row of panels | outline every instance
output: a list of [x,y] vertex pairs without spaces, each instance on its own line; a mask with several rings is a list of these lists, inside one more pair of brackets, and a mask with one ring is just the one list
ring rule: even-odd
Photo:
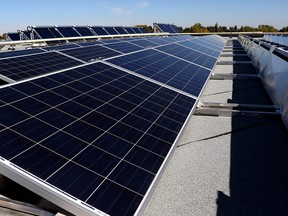
[[[15,57],[3,56],[0,60],[0,74],[7,77],[12,80],[17,81],[77,66],[87,63],[99,60],[104,60],[113,57],[110,62],[119,66],[122,66],[129,70],[135,71],[140,74],[165,83],[194,95],[199,95],[199,90],[192,88],[187,82],[187,77],[180,78],[175,72],[175,67],[184,75],[186,70],[192,78],[195,79],[194,75],[200,72],[206,77],[214,66],[217,59],[221,51],[221,43],[216,41],[214,46],[208,44],[212,43],[209,38],[200,40],[187,36],[176,36],[174,37],[159,37],[143,38],[127,40],[106,40],[106,43],[100,42],[90,42],[88,46],[80,46],[83,44],[69,44],[61,46],[49,47],[42,49],[36,49],[14,52],[20,54]],[[161,64],[166,64],[164,77],[160,76],[158,69]],[[148,64],[154,59],[160,59],[154,63]],[[140,70],[135,69],[135,63],[137,68],[141,64]],[[181,83],[182,78],[185,81],[183,86]],[[182,65],[182,70],[178,65]],[[191,78],[189,81],[193,83]]]
[[[41,75],[48,71],[64,71],[39,77],[30,75],[34,79],[18,78],[23,81],[0,88],[0,158],[0,169],[9,177],[76,215],[134,215],[143,205],[152,186],[176,144],[179,135],[197,103],[197,99],[207,81],[224,45],[224,41],[217,36],[210,36],[197,39],[187,36],[176,36],[178,37],[152,38],[108,42],[104,44],[96,44],[84,47],[62,47],[55,51],[45,51],[39,54],[30,54],[19,57],[11,57],[0,60],[2,69],[12,68],[17,75],[29,70],[29,74],[39,70]],[[198,45],[194,49],[187,45],[189,41]],[[96,62],[89,61],[100,56],[106,57]],[[25,65],[29,59],[34,62]]]
[[47,27],[28,27],[29,31],[23,31],[15,33],[7,33],[8,37],[11,41],[25,40],[36,39],[48,39],[55,38],[78,37],[93,36],[102,35],[108,35],[131,34],[137,34],[148,33],[145,29],[141,27],[127,27],[117,26],[113,27],[109,26],[105,27],[106,26],[49,26]]
[[91,206],[111,215],[133,215],[136,211],[175,141],[195,102],[193,98],[183,95],[161,86],[101,63],[91,65],[12,86],[0,90],[0,112],[7,114],[0,117],[1,157],[20,167],[31,175],[32,181],[39,180],[51,185]]
[[177,26],[176,25],[168,24],[157,23],[153,23],[154,28],[156,28],[155,31],[157,32],[161,32],[176,33],[180,33],[180,32]]

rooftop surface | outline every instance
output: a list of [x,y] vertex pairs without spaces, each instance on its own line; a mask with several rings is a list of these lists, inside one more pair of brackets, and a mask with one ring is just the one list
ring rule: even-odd
[[[219,216],[226,215],[288,215],[287,197],[288,191],[288,162],[287,158],[288,150],[288,139],[287,132],[280,118],[273,114],[260,111],[264,106],[272,104],[261,83],[254,68],[245,56],[232,56],[231,54],[242,53],[238,39],[229,39],[219,63],[214,70],[214,74],[209,81],[201,97],[201,102],[228,104],[248,104],[256,105],[251,113],[231,112],[223,112],[219,109],[214,110],[208,114],[201,110],[201,105],[188,122],[179,140],[178,145],[159,181],[144,212],[144,216],[157,215],[215,215]],[[8,183],[5,188],[0,186],[0,193],[9,197],[9,192],[15,185]],[[22,193],[16,194],[14,189],[12,199],[29,200]],[[40,201],[32,203],[46,209],[52,208]],[[241,61],[246,64],[230,64],[229,61]],[[26,195],[31,196],[25,189]],[[231,74],[241,77],[235,78]],[[214,79],[218,76],[223,78]],[[61,208],[56,210],[62,212]],[[40,198],[35,196],[35,200]]]

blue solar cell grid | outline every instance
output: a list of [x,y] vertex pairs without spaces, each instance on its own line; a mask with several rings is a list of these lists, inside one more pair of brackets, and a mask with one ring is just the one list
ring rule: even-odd
[[[0,60],[0,74],[15,80],[20,80],[65,69],[66,71],[47,75],[23,82],[19,82],[0,89],[0,112],[6,115],[0,115],[0,157],[10,161],[4,166],[12,166],[16,165],[30,175],[32,183],[39,180],[48,187],[58,188],[60,194],[78,199],[77,205],[85,205],[111,215],[134,215],[159,171],[167,156],[171,151],[180,132],[192,111],[199,96],[224,46],[222,39],[217,36],[211,36],[196,38],[187,36],[133,38],[110,40],[103,40],[96,42],[73,44],[52,47],[58,52],[51,51],[49,47],[45,48],[49,52],[34,54],[37,50],[22,51],[25,56],[9,57]],[[106,32],[102,27],[92,27],[93,31],[98,30]],[[84,64],[100,58],[101,62]],[[109,60],[104,59],[110,57],[115,57]],[[141,29],[136,28],[139,34]]]
[[[35,30],[36,32],[40,37],[40,38],[44,39],[53,38],[62,38],[63,36],[53,27],[37,27],[33,29],[32,33],[34,33],[34,32]],[[34,38],[37,38],[37,36],[35,36],[35,33],[34,36]]]
[[47,51],[62,50],[66,49],[77,48],[82,47],[76,44],[70,43],[68,44],[61,45],[55,46],[48,46],[41,49],[43,49]]
[[110,49],[99,45],[95,45],[95,46],[84,47],[73,49],[64,50],[60,51],[66,54],[82,60],[87,62],[95,60],[100,58],[104,59],[105,58],[116,56],[121,54],[121,53]]
[[75,66],[79,65],[82,63],[67,57],[58,53],[52,52],[48,53],[43,53],[32,55],[26,56],[22,56],[15,58],[9,58],[0,60],[0,74],[1,74],[15,81],[25,79],[44,74],[56,71]]
[[140,27],[138,28],[141,33],[147,33],[147,31],[142,27]]
[[11,41],[19,41],[20,39],[20,34],[16,32],[17,33],[10,32],[12,33],[7,33],[8,36]]
[[132,30],[137,34],[139,34],[143,33],[140,29],[136,27],[132,27]]
[[109,60],[109,62],[134,72],[153,79],[155,80],[191,94],[197,96],[199,95],[206,81],[209,76],[211,71],[209,70],[174,57],[154,50],[145,50],[145,51],[123,56]]
[[116,31],[120,34],[127,34],[127,33],[123,27],[114,27]]
[[144,49],[142,48],[144,47],[139,46],[126,42],[119,42],[121,43],[116,43],[106,44],[102,46],[121,52],[124,53],[128,53],[140,50]]
[[90,30],[88,27],[75,26],[77,27],[74,27],[77,32],[82,36],[94,36],[94,35]]
[[183,125],[195,103],[195,99],[186,96],[158,85],[100,63],[91,65],[5,88],[0,90],[0,101],[6,105],[0,107],[1,111],[9,114],[0,116],[0,123],[3,127],[0,134],[1,142],[1,156],[42,180],[59,189],[108,214],[115,215],[133,215],[144,197]]
[[77,37],[82,36],[78,34],[73,28],[74,27],[57,27],[57,30],[65,37]]
[[103,27],[97,26],[93,26],[91,27],[94,32],[98,35],[108,35],[108,33]]
[[109,34],[110,35],[115,35],[120,34],[112,27],[103,27]]
[[135,30],[134,32],[133,29],[130,27],[124,27],[125,30],[130,34],[135,34]]
[[4,58],[13,57],[26,55],[40,53],[45,52],[45,51],[35,48],[37,49],[32,49],[22,50],[14,51],[0,52],[0,59]]
[[171,45],[162,46],[157,48],[157,50],[160,50],[167,53],[178,57],[207,68],[211,70],[212,70],[214,66],[216,63],[217,59],[208,55],[191,49],[175,44],[171,44]]

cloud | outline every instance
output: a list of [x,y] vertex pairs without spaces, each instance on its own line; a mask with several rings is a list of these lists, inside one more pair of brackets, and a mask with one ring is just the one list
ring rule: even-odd
[[113,14],[120,15],[130,15],[131,13],[131,11],[124,8],[123,8],[113,7],[115,8],[110,8],[110,10]]
[[150,7],[150,3],[145,1],[141,1],[143,2],[138,3],[137,7],[141,9],[144,9]]

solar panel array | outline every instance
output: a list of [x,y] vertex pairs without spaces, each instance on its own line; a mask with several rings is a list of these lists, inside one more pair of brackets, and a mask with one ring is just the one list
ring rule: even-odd
[[181,33],[180,32],[177,26],[176,25],[168,24],[157,23],[153,23],[154,29],[156,28],[156,31],[159,32],[177,33]]
[[[6,115],[0,115],[0,172],[66,209],[77,215],[133,215],[139,213],[149,193],[175,146],[180,133],[192,112],[217,60],[216,53],[220,53],[224,46],[224,42],[219,36],[207,36],[199,39],[188,36],[172,36],[170,37],[153,37],[134,39],[116,40],[112,42],[92,43],[88,46],[68,47],[62,46],[54,51],[11,57],[0,58],[0,70],[12,79],[18,80],[19,75],[21,81],[0,88],[0,111]],[[27,69],[27,78],[21,75]],[[29,68],[36,64],[34,71]],[[197,44],[195,49],[190,43]],[[92,63],[90,59],[99,59]]]
[[26,40],[30,39],[30,32],[26,31],[19,31],[17,32],[8,32],[7,35],[9,40],[12,41]]
[[56,38],[77,37],[95,36],[100,35],[108,35],[131,34],[137,34],[148,33],[143,27],[136,27],[108,26],[48,26],[44,27],[38,26],[40,27],[28,27],[30,30],[30,32],[28,31],[15,32],[7,33],[9,40],[14,41],[24,40],[37,39],[51,39]]

